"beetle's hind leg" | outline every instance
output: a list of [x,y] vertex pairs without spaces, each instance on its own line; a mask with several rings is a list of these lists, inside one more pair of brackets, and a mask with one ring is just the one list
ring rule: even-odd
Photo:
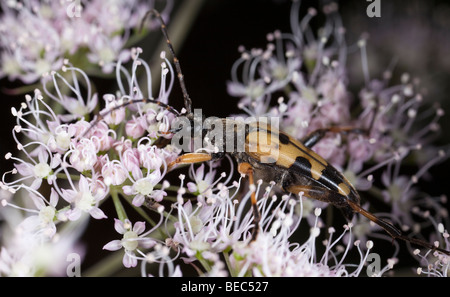
[[346,212],[352,211],[361,214],[382,228],[391,236],[393,240],[397,239],[405,241],[415,245],[421,246],[431,250],[434,250],[450,256],[450,251],[437,247],[425,241],[404,235],[400,230],[390,223],[376,216],[363,208],[356,202],[351,200],[337,192],[320,187],[295,185],[285,187],[285,190],[296,195],[303,191],[304,196],[325,202],[330,203]]
[[356,128],[351,126],[331,126],[333,127],[319,129],[315,130],[302,139],[301,141],[307,148],[311,148],[321,140],[328,132],[333,133],[346,134],[350,133],[368,135],[368,131],[363,129]]
[[353,201],[347,197],[337,192],[329,190],[325,188],[313,186],[301,186],[295,185],[293,186],[287,187],[287,191],[292,193],[297,194],[301,192],[307,197],[332,204],[337,207],[343,210],[344,214],[348,220],[350,212],[359,213],[366,217],[384,229],[391,237],[395,238],[399,238],[401,235],[401,231],[395,227],[390,223],[376,216],[362,208],[358,203]]
[[309,198],[332,204],[339,208],[345,208],[349,206],[348,201],[349,199],[345,196],[335,191],[330,190],[322,187],[314,186],[294,185],[289,186],[285,186],[284,189],[286,191],[294,194],[298,194],[303,191],[303,195]]
[[[257,236],[259,232],[259,224],[261,216],[257,206],[257,201],[255,191],[251,190],[251,201],[254,219],[253,220],[255,225],[253,230],[252,233],[252,241],[256,240]],[[254,185],[253,169],[251,165],[248,163],[243,162],[245,163],[240,163],[238,166],[238,172],[249,177],[249,182],[251,186]]]

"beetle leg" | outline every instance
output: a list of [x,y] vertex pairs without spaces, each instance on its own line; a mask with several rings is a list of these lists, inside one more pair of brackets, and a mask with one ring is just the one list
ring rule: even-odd
[[349,201],[347,197],[337,192],[322,187],[314,186],[292,185],[293,186],[284,187],[286,191],[294,194],[298,194],[303,191],[303,195],[309,198],[315,199],[323,202],[330,203],[339,208],[344,207],[348,205],[347,201]]
[[333,204],[335,206],[342,209],[346,212],[352,211],[359,213],[375,223],[381,227],[393,238],[401,238],[402,234],[400,230],[395,227],[390,223],[376,216],[362,208],[359,204],[349,199],[345,196],[339,193],[325,188],[312,186],[301,186],[295,185],[293,186],[287,187],[286,191],[296,194],[303,192],[306,197],[312,198],[321,201]]
[[188,153],[178,157],[174,162],[169,163],[168,167],[168,171],[169,171],[175,166],[179,164],[188,164],[199,163],[209,161],[213,158],[210,154],[202,153]]
[[376,216],[363,208],[357,203],[351,200],[337,192],[321,187],[310,186],[292,185],[294,186],[285,187],[285,190],[294,194],[299,194],[301,191],[307,197],[330,203],[337,207],[342,209],[347,212],[351,211],[356,212],[364,216],[382,228],[391,236],[393,240],[398,239],[420,246],[449,255],[450,255],[450,251],[438,247],[425,241],[404,235],[400,230],[390,223]]
[[309,134],[304,138],[303,138],[301,142],[308,148],[311,148],[321,140],[328,132],[335,133],[347,133],[366,134],[367,132],[368,131],[362,129],[351,127],[353,126],[333,126],[333,127],[318,129],[314,131]]
[[371,213],[365,210],[358,205],[353,202],[349,200],[348,202],[351,207],[357,212],[363,215],[381,227],[394,239],[401,239],[401,240],[433,250],[438,251],[447,255],[450,255],[450,252],[444,249],[436,247],[436,246],[425,241],[418,239],[406,236],[398,229],[391,224],[377,217]]
[[[255,226],[252,233],[252,241],[254,241],[257,237],[259,230],[260,213],[257,207],[257,201],[255,191],[251,190],[251,200],[254,218],[254,222]],[[248,163],[243,162],[245,163],[240,163],[238,166],[238,172],[241,174],[246,175],[249,177],[249,181],[250,185],[254,185],[253,170],[252,166]]]

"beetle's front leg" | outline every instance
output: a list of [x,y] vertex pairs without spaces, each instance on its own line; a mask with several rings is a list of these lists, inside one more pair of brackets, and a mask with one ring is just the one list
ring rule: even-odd
[[367,134],[367,131],[362,129],[357,128],[350,126],[333,126],[333,127],[318,129],[312,132],[302,139],[301,141],[307,148],[311,148],[321,140],[328,132],[335,133],[339,133],[341,134],[346,133]]
[[208,161],[212,160],[212,156],[210,154],[204,153],[188,153],[177,157],[173,162],[169,163],[168,167],[168,171],[169,171],[175,166],[181,164],[188,164],[199,163]]
[[[256,240],[259,230],[260,213],[257,207],[257,201],[255,191],[254,192],[251,188],[251,200],[254,218],[254,222],[255,226],[252,233],[252,241]],[[249,182],[251,186],[254,185],[253,170],[252,166],[248,163],[243,162],[245,163],[240,163],[238,166],[238,172],[249,177]]]

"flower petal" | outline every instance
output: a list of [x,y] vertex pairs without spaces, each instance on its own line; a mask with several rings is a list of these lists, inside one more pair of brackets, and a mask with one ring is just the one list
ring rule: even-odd
[[182,277],[182,273],[179,265],[176,266],[174,271],[170,277]]
[[204,176],[204,169],[205,167],[203,162],[197,169],[196,172],[195,180],[202,180]]
[[106,250],[112,251],[116,251],[122,248],[122,245],[121,240],[114,240],[107,243],[107,244],[103,246],[103,249]]
[[34,193],[30,193],[29,196],[31,198],[35,205],[38,210],[39,210],[43,209],[46,205],[43,199],[35,194]]
[[158,202],[162,201],[165,196],[167,196],[167,193],[165,191],[159,190],[154,190],[152,194],[151,195],[151,196],[154,200]]
[[61,165],[61,156],[58,152],[57,154],[55,154],[51,160],[50,165],[51,168],[56,168],[60,163]]
[[154,240],[150,238],[141,238],[143,239],[139,240],[139,246],[145,249],[148,249],[156,245],[157,242]]
[[97,207],[93,207],[89,212],[92,217],[96,219],[102,219],[107,218],[107,217],[101,209]]
[[34,180],[30,186],[30,188],[37,190],[39,189],[42,183],[42,178],[38,178]]
[[139,235],[140,234],[143,232],[144,232],[145,228],[145,222],[141,221],[139,221],[135,223],[133,227],[133,231],[137,234]]
[[198,192],[197,191],[197,186],[196,184],[192,182],[188,182],[187,185],[188,190],[192,193]]
[[137,194],[139,195],[137,195],[133,198],[132,203],[134,206],[138,207],[142,206],[143,202],[144,204],[145,198],[143,195]]
[[137,265],[137,260],[134,254],[135,253],[129,252],[125,252],[125,254],[123,258],[123,265],[127,268],[136,267]]
[[51,188],[51,191],[49,204],[54,207],[56,207],[57,203],[58,203],[59,197],[55,189],[53,188]]
[[90,189],[88,181],[84,176],[85,175],[80,174],[79,187],[80,192],[90,192]]
[[20,175],[25,176],[32,176],[33,174],[33,166],[28,163],[21,163],[19,164],[14,164],[15,167]]
[[114,227],[116,231],[120,234],[124,234],[127,230],[125,229],[124,224],[121,220],[114,218],[115,222]]
[[72,190],[61,189],[62,194],[62,198],[69,203],[72,203],[74,200],[76,196],[77,192]]
[[71,221],[75,221],[79,219],[81,216],[82,210],[78,208],[74,208],[67,211],[66,214],[67,218]]
[[128,195],[132,195],[134,192],[133,187],[131,186],[123,186],[122,189],[124,193],[124,194]]

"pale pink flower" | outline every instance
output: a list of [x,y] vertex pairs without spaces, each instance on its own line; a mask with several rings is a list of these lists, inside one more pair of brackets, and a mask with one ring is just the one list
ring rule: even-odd
[[108,156],[106,154],[103,158],[106,162],[105,161],[102,165],[101,174],[104,180],[104,182],[107,186],[112,185],[119,185],[123,183],[128,177],[128,175],[125,169],[119,160],[109,160]]
[[107,193],[106,193],[105,189],[98,188],[94,181],[87,178],[80,174],[80,178],[77,189],[61,189],[61,197],[70,204],[71,208],[64,212],[65,217],[71,221],[78,220],[83,213],[87,213],[91,215],[94,219],[102,219],[107,217],[102,210],[98,207],[100,201],[104,199]]
[[145,229],[145,222],[137,222],[133,225],[127,218],[124,222],[115,218],[115,222],[114,227],[118,233],[123,235],[123,238],[120,240],[113,240],[106,244],[103,248],[110,251],[116,251],[123,248],[125,253],[122,262],[125,267],[128,268],[137,266],[137,257],[135,252],[141,253],[138,248],[140,247],[144,249],[150,248],[156,244],[156,241],[150,238],[146,237],[145,238],[147,231],[144,235],[143,233]]
[[[146,11],[153,8],[153,2],[143,1],[114,1],[105,6],[101,0],[84,1],[81,9],[77,0],[73,3],[56,1],[7,1],[2,6],[2,14],[0,18],[0,29],[1,35],[0,44],[1,56],[0,78],[6,76],[11,80],[19,79],[26,83],[32,83],[38,80],[44,74],[59,70],[63,64],[64,58],[68,55],[75,56],[74,60],[78,60],[82,64],[92,64],[101,66],[104,72],[111,72],[114,67],[114,62],[120,59],[128,61],[130,54],[129,50],[124,48],[138,27]],[[173,0],[166,0],[161,14],[167,20],[173,6]],[[157,21],[153,20],[149,27],[155,30]]]
[[102,97],[103,98],[106,104],[104,111],[108,111],[110,110],[112,111],[106,113],[106,114],[103,118],[105,122],[109,125],[117,125],[124,121],[125,119],[125,115],[126,111],[125,108],[118,108],[120,109],[114,108],[119,106],[123,103],[121,100],[117,100],[115,96],[111,94],[107,94]]
[[55,235],[56,231],[56,225],[58,212],[56,208],[59,198],[57,192],[52,188],[51,190],[50,199],[48,202],[44,199],[31,191],[30,197],[33,201],[36,207],[39,212],[37,214],[29,216],[19,225],[28,230],[28,232],[34,232],[37,234],[42,233],[42,235],[46,237],[51,238]]
[[124,194],[134,196],[132,203],[136,206],[141,206],[144,202],[146,197],[152,198],[157,201],[161,201],[164,195],[158,190],[154,189],[155,185],[159,183],[162,178],[161,174],[159,170],[156,170],[151,173],[147,173],[144,177],[142,173],[141,173],[139,178],[136,179],[129,177],[132,182],[132,186],[124,186],[122,187]]
[[70,155],[69,159],[72,166],[80,172],[83,172],[89,170],[93,170],[94,166],[97,162],[98,158],[97,154],[99,151],[99,149],[95,142],[87,138],[83,138],[76,143],[71,145],[71,149],[69,151]]
[[134,139],[138,139],[143,136],[146,130],[145,128],[147,124],[146,118],[143,116],[139,116],[141,117],[133,118],[125,123],[125,128],[126,134]]

